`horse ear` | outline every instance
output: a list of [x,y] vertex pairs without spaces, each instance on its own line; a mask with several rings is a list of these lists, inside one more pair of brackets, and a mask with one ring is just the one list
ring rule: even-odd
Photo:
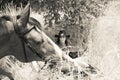
[[27,23],[29,19],[30,13],[30,4],[28,3],[25,8],[24,8],[19,16],[16,16],[20,18],[17,19],[18,26],[21,27],[26,27]]

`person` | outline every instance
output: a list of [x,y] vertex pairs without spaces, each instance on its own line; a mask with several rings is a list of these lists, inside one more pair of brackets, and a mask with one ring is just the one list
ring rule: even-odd
[[64,47],[68,46],[68,40],[70,37],[70,35],[67,35],[65,31],[66,30],[60,30],[57,36],[56,34],[55,37],[57,37],[56,43],[60,48],[64,48]]

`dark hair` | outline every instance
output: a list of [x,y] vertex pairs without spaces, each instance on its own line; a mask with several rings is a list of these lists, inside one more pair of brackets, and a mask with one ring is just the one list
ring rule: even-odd
[[5,25],[6,20],[7,21],[11,21],[11,17],[7,15],[4,15],[0,17],[0,35],[9,34],[9,31]]
[[65,30],[60,30],[58,34],[59,35],[54,35],[58,38],[57,39],[56,43],[59,45],[60,41],[60,35],[63,34],[65,35],[66,40],[65,41],[65,45],[68,46],[68,38],[66,38],[70,36],[67,36]]

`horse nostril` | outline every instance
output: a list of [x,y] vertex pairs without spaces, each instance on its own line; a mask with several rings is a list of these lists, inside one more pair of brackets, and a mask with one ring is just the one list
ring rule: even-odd
[[72,59],[73,57],[73,59],[78,57],[78,53],[76,52],[70,52],[69,55]]
[[37,42],[35,43],[37,44],[41,44],[41,42],[39,41]]
[[44,43],[44,40],[42,39],[41,43]]

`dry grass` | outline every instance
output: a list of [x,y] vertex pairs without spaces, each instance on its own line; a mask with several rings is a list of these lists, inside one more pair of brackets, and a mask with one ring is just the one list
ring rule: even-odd
[[103,74],[103,75],[104,76],[99,79],[92,79],[95,80],[118,80],[120,79],[119,74],[120,76],[120,60],[119,62],[120,58],[120,54],[119,56],[120,48],[120,44],[119,46],[120,40],[120,14],[119,16],[120,10],[120,1],[112,1],[108,6],[104,12],[105,15],[98,18],[93,21],[93,26],[94,26],[91,30],[91,34],[90,39],[91,37],[90,48],[90,55],[89,59],[90,63],[95,65],[100,69]]
[[[2,75],[6,76],[3,78],[6,78],[10,76],[14,79],[17,80],[80,80],[82,79],[89,80],[89,79],[88,75],[87,77],[83,77],[80,73],[77,73],[76,69],[73,65],[68,62],[63,61],[61,64],[52,66],[52,64],[48,63],[41,71],[42,66],[43,68],[43,63],[39,61],[37,61],[37,65],[39,66],[32,67],[35,65],[30,62],[31,63],[23,63],[18,61],[15,57],[11,56],[7,56],[3,58],[0,61],[0,72],[1,74],[0,75],[3,77],[0,77],[0,79],[4,77]],[[62,73],[61,71],[62,68]]]

